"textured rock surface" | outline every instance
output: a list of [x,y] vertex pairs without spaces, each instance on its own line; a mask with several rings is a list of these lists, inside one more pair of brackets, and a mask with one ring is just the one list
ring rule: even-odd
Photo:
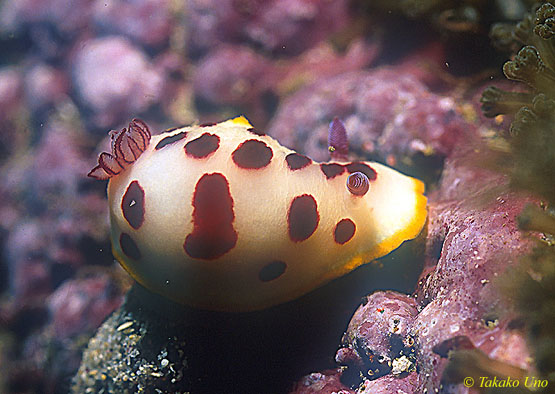
[[245,45],[221,45],[204,56],[195,67],[193,82],[196,98],[206,107],[220,106],[235,108],[245,112],[254,124],[265,125],[275,110],[280,99],[304,87],[346,72],[359,70],[371,64],[379,52],[379,45],[374,41],[354,40],[342,54],[327,43],[321,43],[295,57],[276,61]]
[[138,0],[130,1],[119,0],[107,2],[93,2],[92,18],[102,34],[117,34],[128,37],[133,40],[149,46],[159,46],[165,44],[169,38],[172,28],[172,3],[168,0]]
[[164,81],[162,74],[154,68],[143,51],[124,38],[116,36],[84,41],[75,55],[75,63],[73,73],[75,86],[86,105],[94,111],[98,126],[104,127],[117,121],[129,118],[131,114],[143,111],[160,100]]
[[[190,379],[184,375],[188,368],[188,359],[185,352],[191,345],[183,341],[183,337],[177,338],[175,330],[167,330],[168,324],[165,318],[155,321],[144,317],[145,311],[130,301],[129,296],[124,306],[109,317],[90,341],[87,349],[84,353],[82,363],[75,377],[72,389],[72,393],[96,393],[102,391],[124,393],[159,392],[171,392],[186,391],[191,385]],[[136,295],[132,291],[131,296]]]
[[73,33],[80,28],[84,28],[90,16],[92,0],[72,0],[68,2],[64,0],[50,0],[46,1],[38,0],[27,1],[10,2],[2,3],[0,10],[0,28],[4,30],[14,30],[19,29],[28,24],[50,23],[55,26],[62,32],[66,33]]
[[[78,127],[70,128],[66,122],[53,121],[45,125],[36,144],[15,159],[8,160],[3,167],[0,188],[0,236],[3,246],[0,262],[0,287],[4,293],[0,305],[0,329],[4,351],[11,356],[4,375],[7,381],[4,392],[66,392],[68,379],[73,375],[80,362],[82,348],[91,334],[110,312],[120,305],[127,281],[121,269],[113,269],[109,243],[104,241],[102,235],[109,226],[104,214],[105,200],[95,189],[81,180],[89,165],[83,155],[84,141]],[[14,142],[20,148],[30,137],[19,130],[18,137]]]
[[[472,150],[467,147],[456,152],[447,162],[439,189],[432,193],[430,200],[426,255],[426,265],[414,293],[407,295],[390,292],[376,292],[367,297],[353,317],[343,338],[343,346],[336,355],[336,361],[348,368],[342,372],[341,381],[347,386],[358,387],[355,393],[391,393],[395,389],[410,393],[434,392],[442,388],[442,373],[447,361],[438,354],[440,347],[456,337],[481,351],[490,358],[521,368],[531,369],[530,354],[522,331],[515,327],[513,313],[495,285],[496,278],[517,262],[519,257],[530,250],[531,239],[524,237],[517,227],[516,217],[531,199],[507,192],[507,178],[472,164]],[[465,393],[467,389],[460,385],[450,384],[450,392]]]
[[[286,393],[293,382],[287,377],[298,375],[298,370],[305,370],[315,354],[324,355],[315,345],[323,342],[320,337],[323,330],[315,327],[311,309],[292,305],[250,314],[230,314],[198,311],[175,304],[136,285],[127,295],[125,303],[103,324],[89,343],[79,370],[73,380],[72,393],[98,392],[105,390],[118,393],[153,392],[229,393]],[[312,331],[312,341],[306,341]],[[329,306],[326,311],[334,311]]]
[[275,51],[280,53],[295,54],[307,49],[349,23],[348,2],[344,0],[334,1],[316,0],[304,1],[300,0],[270,1],[195,0],[189,2],[190,22],[189,43],[194,50],[205,50],[221,43],[246,42],[261,47],[266,51]]
[[[480,90],[496,64],[487,63],[486,27],[479,25],[484,41],[451,39],[446,42],[424,23],[369,11],[365,2],[314,0],[198,0],[186,2],[142,0],[93,1],[89,0],[7,0],[0,3],[0,301],[0,393],[66,392],[82,351],[95,328],[121,301],[131,282],[110,254],[105,184],[86,180],[85,175],[109,142],[106,131],[123,127],[133,116],[143,118],[158,132],[167,127],[221,120],[242,113],[266,132],[268,120],[286,144],[318,159],[327,159],[326,134],[329,121],[337,115],[346,122],[353,154],[361,159],[381,159],[430,182],[433,189],[447,155],[474,133],[473,114],[479,126],[506,130],[511,117],[488,120],[466,111],[465,105],[477,109],[478,98],[467,104],[469,88]],[[95,347],[112,356],[141,347],[142,353],[125,358],[157,384],[167,377],[176,378],[177,362],[185,359],[191,368],[183,366],[183,390],[230,392],[226,382],[236,382],[236,393],[285,391],[301,376],[320,369],[296,385],[305,392],[356,392],[341,383],[354,380],[369,348],[396,361],[396,371],[415,363],[425,369],[445,361],[427,353],[436,341],[458,333],[466,335],[489,356],[510,361],[528,356],[521,334],[507,318],[483,311],[495,297],[490,276],[501,271],[500,258],[490,266],[477,258],[489,259],[494,248],[487,245],[497,238],[518,252],[514,223],[508,219],[506,228],[495,227],[520,207],[520,198],[496,191],[488,206],[479,194],[484,185],[500,181],[485,170],[464,168],[470,159],[451,155],[431,212],[427,268],[418,287],[418,297],[399,295],[398,303],[424,308],[411,325],[423,342],[412,347],[421,350],[416,360],[391,355],[389,331],[384,319],[375,329],[363,322],[352,325],[351,338],[360,338],[361,354],[341,349],[338,359],[352,362],[345,372],[332,358],[360,298],[378,288],[412,292],[422,265],[423,252],[413,248],[389,256],[375,264],[365,266],[310,296],[304,307],[290,306],[243,320],[192,315],[185,344],[160,336],[166,316],[116,313],[96,337],[123,341],[125,348],[112,341],[115,352],[97,342]],[[437,373],[426,383],[420,374],[394,376],[389,372],[377,380],[365,379],[359,391],[394,392],[437,382]],[[439,22],[455,29],[477,26],[446,18]],[[476,256],[465,252],[466,240],[480,241]],[[118,384],[132,377],[119,361]],[[468,286],[470,299],[480,303],[473,306],[455,286]],[[444,313],[458,310],[465,319],[458,323]],[[458,256],[469,259],[473,265],[450,264]],[[455,68],[471,78],[463,80],[452,77]],[[154,341],[136,345],[131,334]],[[168,352],[166,368],[162,365],[164,345]],[[126,329],[116,330],[129,319],[134,323]],[[99,381],[86,374],[94,390]],[[363,335],[363,325],[367,333],[379,331],[374,338]],[[187,355],[172,351],[183,346]],[[183,329],[184,320],[171,321]],[[452,11],[434,0],[435,7]],[[484,316],[488,331],[478,322]],[[377,300],[391,293],[375,293]],[[472,236],[474,230],[488,242]],[[357,315],[373,312],[362,308]]]
[[341,370],[337,369],[338,370],[329,370],[321,372],[314,372],[304,377],[298,382],[297,382],[293,388],[293,392],[297,394],[330,394],[334,393],[339,394],[353,394],[355,391],[348,388],[340,382]]
[[[69,2],[28,0],[0,3],[0,107],[0,293],[0,359],[4,368],[0,373],[0,392],[67,392],[69,377],[77,367],[79,355],[96,326],[116,307],[131,280],[118,266],[110,252],[105,184],[92,182],[84,177],[109,139],[105,136],[110,129],[118,129],[135,116],[147,120],[156,133],[168,127],[223,119],[243,113],[263,127],[278,104],[279,97],[312,80],[307,68],[324,77],[368,65],[376,54],[375,44],[366,45],[366,37],[358,38],[359,44],[337,48],[325,40],[350,23],[348,1],[272,2],[252,1],[186,2],[140,0],[100,2],[75,0]],[[246,72],[233,74],[251,63],[240,55],[244,47],[271,66],[254,79],[248,79],[257,67],[246,67]],[[284,361],[274,371],[285,369],[281,382],[310,371],[307,367],[295,376],[295,364],[284,367]],[[210,59],[216,59],[215,83],[201,72]],[[339,332],[347,322],[351,307],[344,309],[333,323]],[[245,78],[252,83],[249,94],[231,95]],[[329,347],[307,351],[312,354],[332,354],[337,340],[334,335]],[[193,78],[197,71],[202,79],[199,89],[195,90]],[[203,99],[214,107],[199,113]],[[271,77],[274,81],[268,94],[264,80]],[[221,56],[222,43],[233,48]]]
[[415,318],[418,313],[416,301],[412,298],[395,292],[387,291],[374,293],[363,300],[362,306],[356,311],[342,340],[343,346],[336,354],[336,361],[342,365],[350,366],[349,374],[353,369],[361,372],[367,378],[373,380],[381,376],[390,375],[398,376],[415,370],[415,341],[411,330]]
[[[189,391],[193,393],[284,393],[290,390],[295,380],[318,365],[325,368],[334,364],[331,356],[340,340],[340,334],[348,322],[353,307],[360,298],[355,290],[357,285],[366,290],[372,278],[381,273],[380,284],[394,283],[381,268],[370,267],[369,272],[343,278],[297,301],[264,311],[248,314],[223,314],[194,311],[172,303],[137,287],[128,294],[126,303],[105,322],[89,344],[79,372],[74,379],[73,392],[78,393],[110,388],[116,391],[133,392],[140,386],[173,391]],[[331,392],[349,388],[339,381],[340,371],[328,371],[314,374],[303,381],[302,386],[309,392],[317,392],[325,387]],[[172,355],[173,369],[160,369],[158,356],[165,351]],[[126,333],[117,328],[131,320],[135,329]],[[137,375],[139,368],[153,365],[145,373]],[[397,270],[392,269],[390,275],[399,277]],[[126,343],[125,348],[120,347],[114,343]],[[130,332],[140,336],[129,338]],[[132,360],[126,355],[134,354]],[[310,385],[315,382],[320,382],[315,386]],[[337,293],[342,295],[338,301]]]
[[440,96],[433,93],[416,78],[395,67],[387,67],[376,70],[346,73],[306,87],[285,100],[271,123],[269,133],[285,145],[302,152],[317,160],[327,160],[327,133],[329,120],[336,116],[344,121],[347,131],[351,152],[362,157],[386,160],[392,165],[418,154],[444,157],[450,154],[459,138],[466,138],[473,135],[473,126],[464,121],[453,98]]

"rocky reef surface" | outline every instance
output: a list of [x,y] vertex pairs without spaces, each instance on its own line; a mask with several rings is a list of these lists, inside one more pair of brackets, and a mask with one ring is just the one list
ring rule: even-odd
[[[311,385],[321,385],[321,380],[340,380],[345,386],[330,385],[331,389],[318,391],[324,393],[332,393],[340,388],[350,393],[393,392],[419,393],[440,390],[447,392],[466,392],[466,388],[457,388],[456,383],[443,376],[449,350],[478,349],[487,357],[527,370],[533,368],[531,355],[517,315],[496,284],[509,267],[516,265],[522,256],[530,252],[533,242],[518,229],[516,218],[531,198],[508,191],[508,178],[476,166],[462,153],[458,152],[448,160],[438,189],[430,197],[425,266],[413,294],[384,291],[374,292],[365,298],[351,320],[342,340],[342,346],[336,354],[336,361],[347,368],[316,378],[312,375],[297,384],[294,393],[311,393]],[[474,155],[473,149],[466,149],[466,155]]]
[[[467,376],[536,376],[555,384],[552,292],[553,232],[553,129],[553,5],[544,1],[528,12],[528,1],[467,2],[402,1],[392,8],[384,2],[338,1],[190,1],[185,3],[147,0],[96,2],[86,0],[0,1],[0,266],[0,392],[19,393],[96,392],[126,392],[257,393],[473,393],[460,382]],[[119,129],[133,117],[143,118],[156,133],[177,125],[218,121],[244,113],[256,127],[279,139],[281,143],[319,160],[327,160],[326,130],[335,115],[345,121],[352,158],[382,162],[426,181],[429,192],[429,221],[421,237],[390,255],[289,304],[252,314],[216,314],[193,310],[168,302],[136,285],[111,257],[105,184],[85,178],[100,151],[109,150],[108,129]],[[501,72],[503,61],[517,53],[504,68],[507,77],[517,82],[506,81]],[[505,22],[492,28],[495,51],[488,35],[492,21]],[[482,90],[493,83],[481,99],[486,118],[478,108]]]

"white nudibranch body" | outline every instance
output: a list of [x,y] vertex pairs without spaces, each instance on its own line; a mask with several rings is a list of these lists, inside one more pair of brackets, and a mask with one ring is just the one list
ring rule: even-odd
[[131,122],[129,128],[113,135],[112,154],[102,153],[98,164],[89,175],[99,179],[110,179],[108,185],[113,253],[125,269],[144,287],[180,303],[204,309],[227,311],[245,311],[261,309],[297,298],[321,285],[395,249],[405,240],[417,237],[426,220],[426,200],[423,183],[378,163],[370,162],[338,162],[318,163],[279,144],[276,140],[255,130],[243,116],[217,124],[183,127],[152,136],[146,124],[138,120]]

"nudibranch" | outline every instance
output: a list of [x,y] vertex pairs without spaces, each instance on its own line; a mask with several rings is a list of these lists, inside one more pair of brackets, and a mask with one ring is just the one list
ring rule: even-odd
[[113,254],[125,269],[143,286],[179,303],[203,309],[226,311],[248,311],[261,309],[297,298],[315,288],[395,249],[404,241],[416,237],[423,227],[427,214],[423,183],[376,162],[345,162],[344,126],[335,119],[330,128],[330,139],[330,153],[338,159],[325,163],[318,163],[303,155],[280,145],[276,140],[255,129],[241,116],[224,122],[171,129],[153,137],[144,121],[134,120],[120,132],[111,131],[112,152],[100,154],[98,165],[88,175],[98,179],[109,179],[108,188]]

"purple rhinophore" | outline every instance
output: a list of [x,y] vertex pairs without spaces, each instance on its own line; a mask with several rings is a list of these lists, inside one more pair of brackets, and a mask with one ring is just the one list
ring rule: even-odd
[[348,150],[349,150],[346,130],[343,122],[336,116],[330,123],[329,127],[328,136],[328,149],[330,153],[330,157],[334,160],[347,160]]

